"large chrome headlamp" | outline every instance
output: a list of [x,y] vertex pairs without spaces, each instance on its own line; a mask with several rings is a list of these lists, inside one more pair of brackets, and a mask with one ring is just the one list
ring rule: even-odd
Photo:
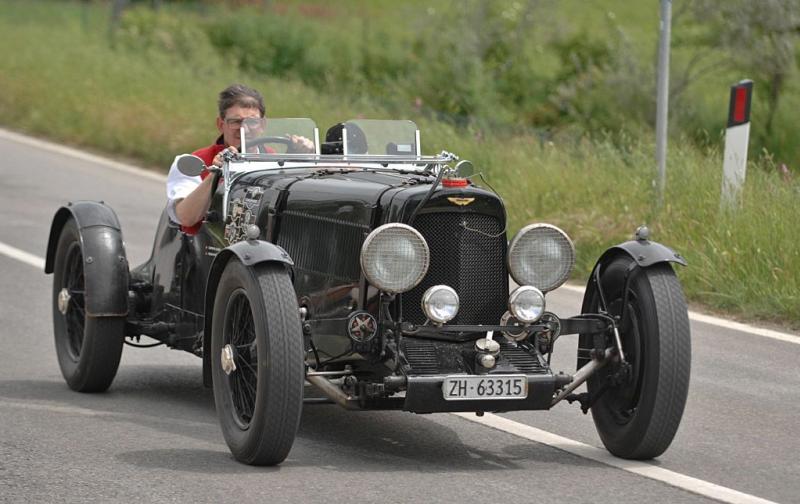
[[360,258],[362,270],[370,283],[383,291],[391,293],[401,293],[412,289],[422,280],[428,270],[430,253],[426,242],[420,233],[408,225],[396,223],[389,223],[377,228],[367,236],[362,247]]
[[573,243],[563,231],[557,227],[547,224],[532,224],[525,227],[518,232],[510,244],[508,255],[508,265],[510,273],[518,284],[534,286],[543,292],[551,291],[565,282],[571,273],[575,260],[575,251]]

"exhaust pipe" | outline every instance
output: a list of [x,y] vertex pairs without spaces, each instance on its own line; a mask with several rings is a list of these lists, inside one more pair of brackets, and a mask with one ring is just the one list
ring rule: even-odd
[[347,395],[338,387],[322,376],[318,375],[310,375],[306,374],[306,380],[317,388],[327,397],[343,408],[350,410],[355,410],[360,409],[358,402]]

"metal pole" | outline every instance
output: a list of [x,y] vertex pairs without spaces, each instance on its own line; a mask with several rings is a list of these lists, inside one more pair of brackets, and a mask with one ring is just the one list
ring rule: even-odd
[[660,21],[660,32],[658,62],[657,101],[656,132],[656,158],[658,170],[657,188],[658,192],[658,208],[663,207],[666,181],[666,164],[668,116],[669,80],[669,61],[671,18],[671,8],[672,0],[661,0]]
[[129,0],[113,0],[108,34],[111,47],[114,47],[115,43],[116,30],[119,26],[124,9],[127,7]]

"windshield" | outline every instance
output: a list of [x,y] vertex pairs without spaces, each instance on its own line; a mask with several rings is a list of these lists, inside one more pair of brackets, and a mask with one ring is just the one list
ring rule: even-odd
[[418,135],[418,128],[414,122],[407,120],[380,120],[359,119],[347,121],[343,126],[347,133],[344,143],[344,153],[348,155],[357,154],[415,156],[419,154]]
[[[251,118],[244,121],[240,130],[242,141],[242,151],[248,153],[319,153],[318,131],[314,121],[307,118]],[[308,141],[299,142],[296,138],[294,142],[291,137],[300,137]]]

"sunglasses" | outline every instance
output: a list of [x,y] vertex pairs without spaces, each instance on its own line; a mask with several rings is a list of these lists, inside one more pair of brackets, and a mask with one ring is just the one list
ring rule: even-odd
[[227,126],[236,128],[240,128],[244,126],[248,128],[254,128],[258,127],[265,121],[261,118],[227,118],[223,120]]

